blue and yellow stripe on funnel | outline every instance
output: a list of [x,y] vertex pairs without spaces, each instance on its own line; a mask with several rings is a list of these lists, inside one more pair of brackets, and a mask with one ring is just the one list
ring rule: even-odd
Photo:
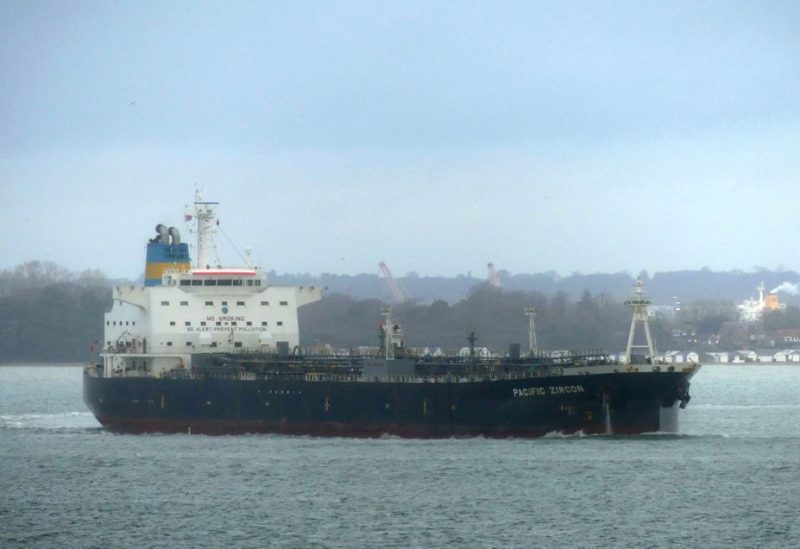
[[191,270],[191,264],[188,243],[172,244],[155,243],[150,242],[147,246],[145,277],[145,286],[152,286],[161,285],[162,281],[162,276],[169,270],[181,272],[187,272]]

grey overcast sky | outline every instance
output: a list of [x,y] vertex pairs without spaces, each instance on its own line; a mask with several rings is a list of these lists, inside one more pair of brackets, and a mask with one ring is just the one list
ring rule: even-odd
[[0,189],[4,207],[0,222],[0,269],[34,259],[48,259],[72,270],[99,268],[112,277],[137,277],[143,270],[145,244],[159,221],[183,228],[182,213],[198,185],[207,199],[221,200],[220,219],[227,235],[266,268],[284,272],[377,273],[377,262],[385,260],[398,276],[412,270],[424,275],[483,274],[488,260],[511,272],[594,272],[695,269],[800,268],[800,2],[523,2],[421,1],[163,2],[21,1],[0,2]]

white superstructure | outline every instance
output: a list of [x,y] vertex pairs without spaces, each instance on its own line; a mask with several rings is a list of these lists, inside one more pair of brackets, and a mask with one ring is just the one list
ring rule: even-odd
[[258,268],[211,268],[208,259],[214,225],[214,203],[204,202],[197,196],[194,218],[197,222],[197,265],[186,272],[176,269],[166,269],[159,285],[146,287],[132,286],[118,286],[113,289],[113,303],[111,311],[105,314],[103,366],[105,376],[157,376],[168,370],[191,367],[192,353],[290,352],[299,345],[298,307],[321,299],[321,289],[313,286],[269,286],[265,273]]

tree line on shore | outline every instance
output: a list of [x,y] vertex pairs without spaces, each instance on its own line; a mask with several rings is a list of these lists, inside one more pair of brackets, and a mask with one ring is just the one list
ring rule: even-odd
[[[540,351],[561,349],[577,351],[598,350],[616,351],[626,345],[632,312],[622,303],[604,294],[594,295],[587,290],[576,301],[561,291],[550,297],[540,293],[519,291],[507,292],[483,283],[473,287],[466,297],[453,305],[439,299],[430,304],[405,303],[392,306],[392,319],[403,326],[407,346],[452,351],[468,346],[467,337],[473,332],[477,337],[476,347],[487,347],[495,352],[505,352],[510,344],[519,343],[524,353],[529,347],[529,320],[525,313],[526,308],[533,307],[536,338]],[[380,311],[387,304],[377,299],[355,299],[338,293],[300,309],[300,320],[303,344],[315,346],[326,343],[338,348],[378,345],[378,332],[382,319]],[[661,342],[672,338],[661,325],[657,323],[652,326]]]
[[[574,295],[560,290],[550,294],[534,291],[500,289],[485,283],[476,283],[461,300],[451,303],[439,298],[427,304],[412,301],[392,306],[393,321],[404,325],[407,346],[453,351],[468,345],[467,336],[474,332],[478,339],[475,345],[504,353],[510,344],[519,343],[523,351],[528,350],[529,324],[524,309],[533,306],[538,346],[541,350],[567,349],[572,351],[601,350],[617,352],[625,348],[632,314],[621,299],[603,291],[584,290]],[[72,273],[47,262],[30,262],[11,270],[0,271],[0,363],[81,361],[89,359],[92,342],[103,341],[103,314],[111,308],[111,282],[98,271]],[[378,345],[377,334],[386,300],[371,298],[362,299],[330,291],[322,300],[300,309],[301,345],[313,347],[329,345],[338,349]],[[727,324],[735,323],[737,316],[736,306],[730,299],[692,300],[655,319],[652,326],[659,350],[706,347],[710,350],[739,344],[735,341],[719,341],[712,346],[705,341]],[[800,329],[800,310],[790,305],[786,310],[767,313],[759,326],[769,334],[788,329]]]

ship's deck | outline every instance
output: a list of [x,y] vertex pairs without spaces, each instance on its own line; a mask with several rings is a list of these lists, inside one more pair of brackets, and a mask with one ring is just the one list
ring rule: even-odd
[[[439,357],[407,357],[413,364],[413,374],[373,376],[365,372],[365,363],[370,358],[358,356],[310,355],[284,357],[275,355],[218,353],[193,355],[191,367],[173,369],[156,374],[140,369],[115,372],[112,377],[187,379],[234,379],[244,381],[361,382],[418,383],[467,383],[549,377],[622,373],[692,371],[700,366],[692,363],[680,364],[663,363],[623,364],[602,353],[575,354],[567,357],[542,355],[517,358],[473,358],[457,356]],[[91,366],[86,368],[86,374],[93,377],[103,377],[102,368]]]

